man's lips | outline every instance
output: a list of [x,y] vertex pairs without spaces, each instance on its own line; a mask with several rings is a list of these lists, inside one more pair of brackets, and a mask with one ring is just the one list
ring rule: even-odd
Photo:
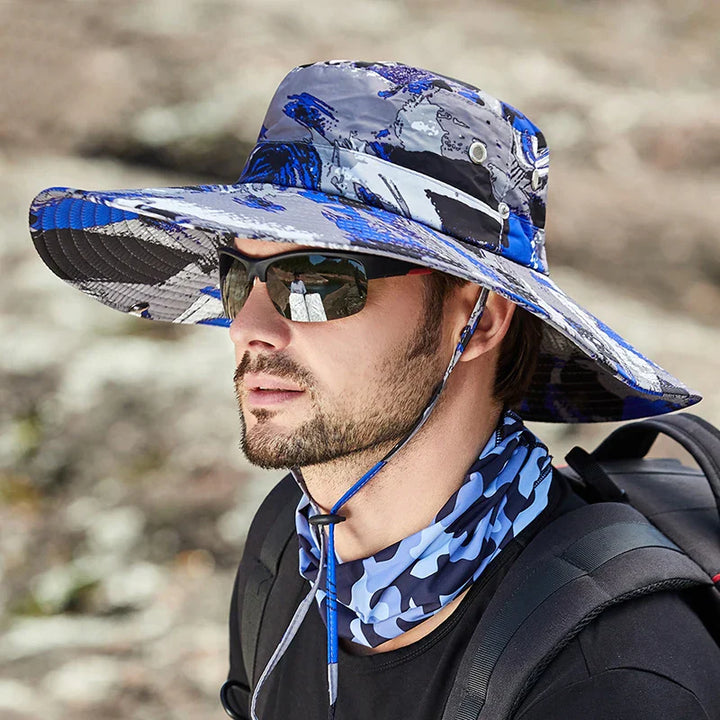
[[246,373],[242,381],[248,404],[255,406],[277,405],[297,399],[303,395],[305,390],[291,380],[269,375],[254,374]]

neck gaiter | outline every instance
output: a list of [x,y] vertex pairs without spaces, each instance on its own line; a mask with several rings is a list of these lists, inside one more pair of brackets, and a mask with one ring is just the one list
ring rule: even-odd
[[[339,563],[336,568],[338,636],[373,648],[405,632],[435,614],[470,586],[503,548],[547,506],[552,473],[551,458],[545,445],[526,427],[515,413],[507,411],[501,416],[498,426],[457,490],[439,511],[430,525],[370,557]],[[310,525],[307,519],[320,512],[305,493],[297,508],[296,525],[300,547],[300,574],[312,584],[316,581],[321,558],[320,529]],[[327,612],[325,590],[317,589],[315,596],[324,620]]]

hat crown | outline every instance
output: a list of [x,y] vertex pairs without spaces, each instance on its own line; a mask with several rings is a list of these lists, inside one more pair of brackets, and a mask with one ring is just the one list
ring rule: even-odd
[[333,61],[297,67],[282,81],[271,102],[256,145],[238,182],[243,183],[266,183],[317,190],[401,214],[468,243],[496,252],[528,267],[547,273],[544,245],[544,232],[548,161],[548,149],[541,131],[519,111],[480,89],[435,73],[397,63],[369,63]]

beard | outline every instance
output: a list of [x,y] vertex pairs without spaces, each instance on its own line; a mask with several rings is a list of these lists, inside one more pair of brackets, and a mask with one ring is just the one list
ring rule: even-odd
[[[256,356],[253,360],[246,352],[235,372],[234,380],[241,421],[241,448],[250,462],[262,468],[273,469],[318,465],[361,453],[388,450],[412,431],[442,377],[445,367],[439,351],[442,337],[443,297],[429,288],[426,292],[424,320],[409,339],[405,348],[398,348],[378,362],[375,371],[378,382],[374,388],[367,388],[361,404],[352,409],[339,406],[331,406],[318,395],[316,381],[311,373],[282,352]],[[242,379],[246,372],[258,373],[265,372],[293,381],[308,393],[312,409],[311,418],[295,429],[283,432],[272,426],[273,411],[260,408],[250,411],[257,422],[249,429],[242,408]]]

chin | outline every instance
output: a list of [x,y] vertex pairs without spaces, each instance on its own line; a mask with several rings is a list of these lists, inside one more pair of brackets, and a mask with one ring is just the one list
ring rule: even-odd
[[266,426],[256,427],[244,431],[241,443],[241,449],[250,463],[265,469],[283,469],[296,466],[301,458],[292,449],[293,443],[292,438],[277,432],[268,432]]

